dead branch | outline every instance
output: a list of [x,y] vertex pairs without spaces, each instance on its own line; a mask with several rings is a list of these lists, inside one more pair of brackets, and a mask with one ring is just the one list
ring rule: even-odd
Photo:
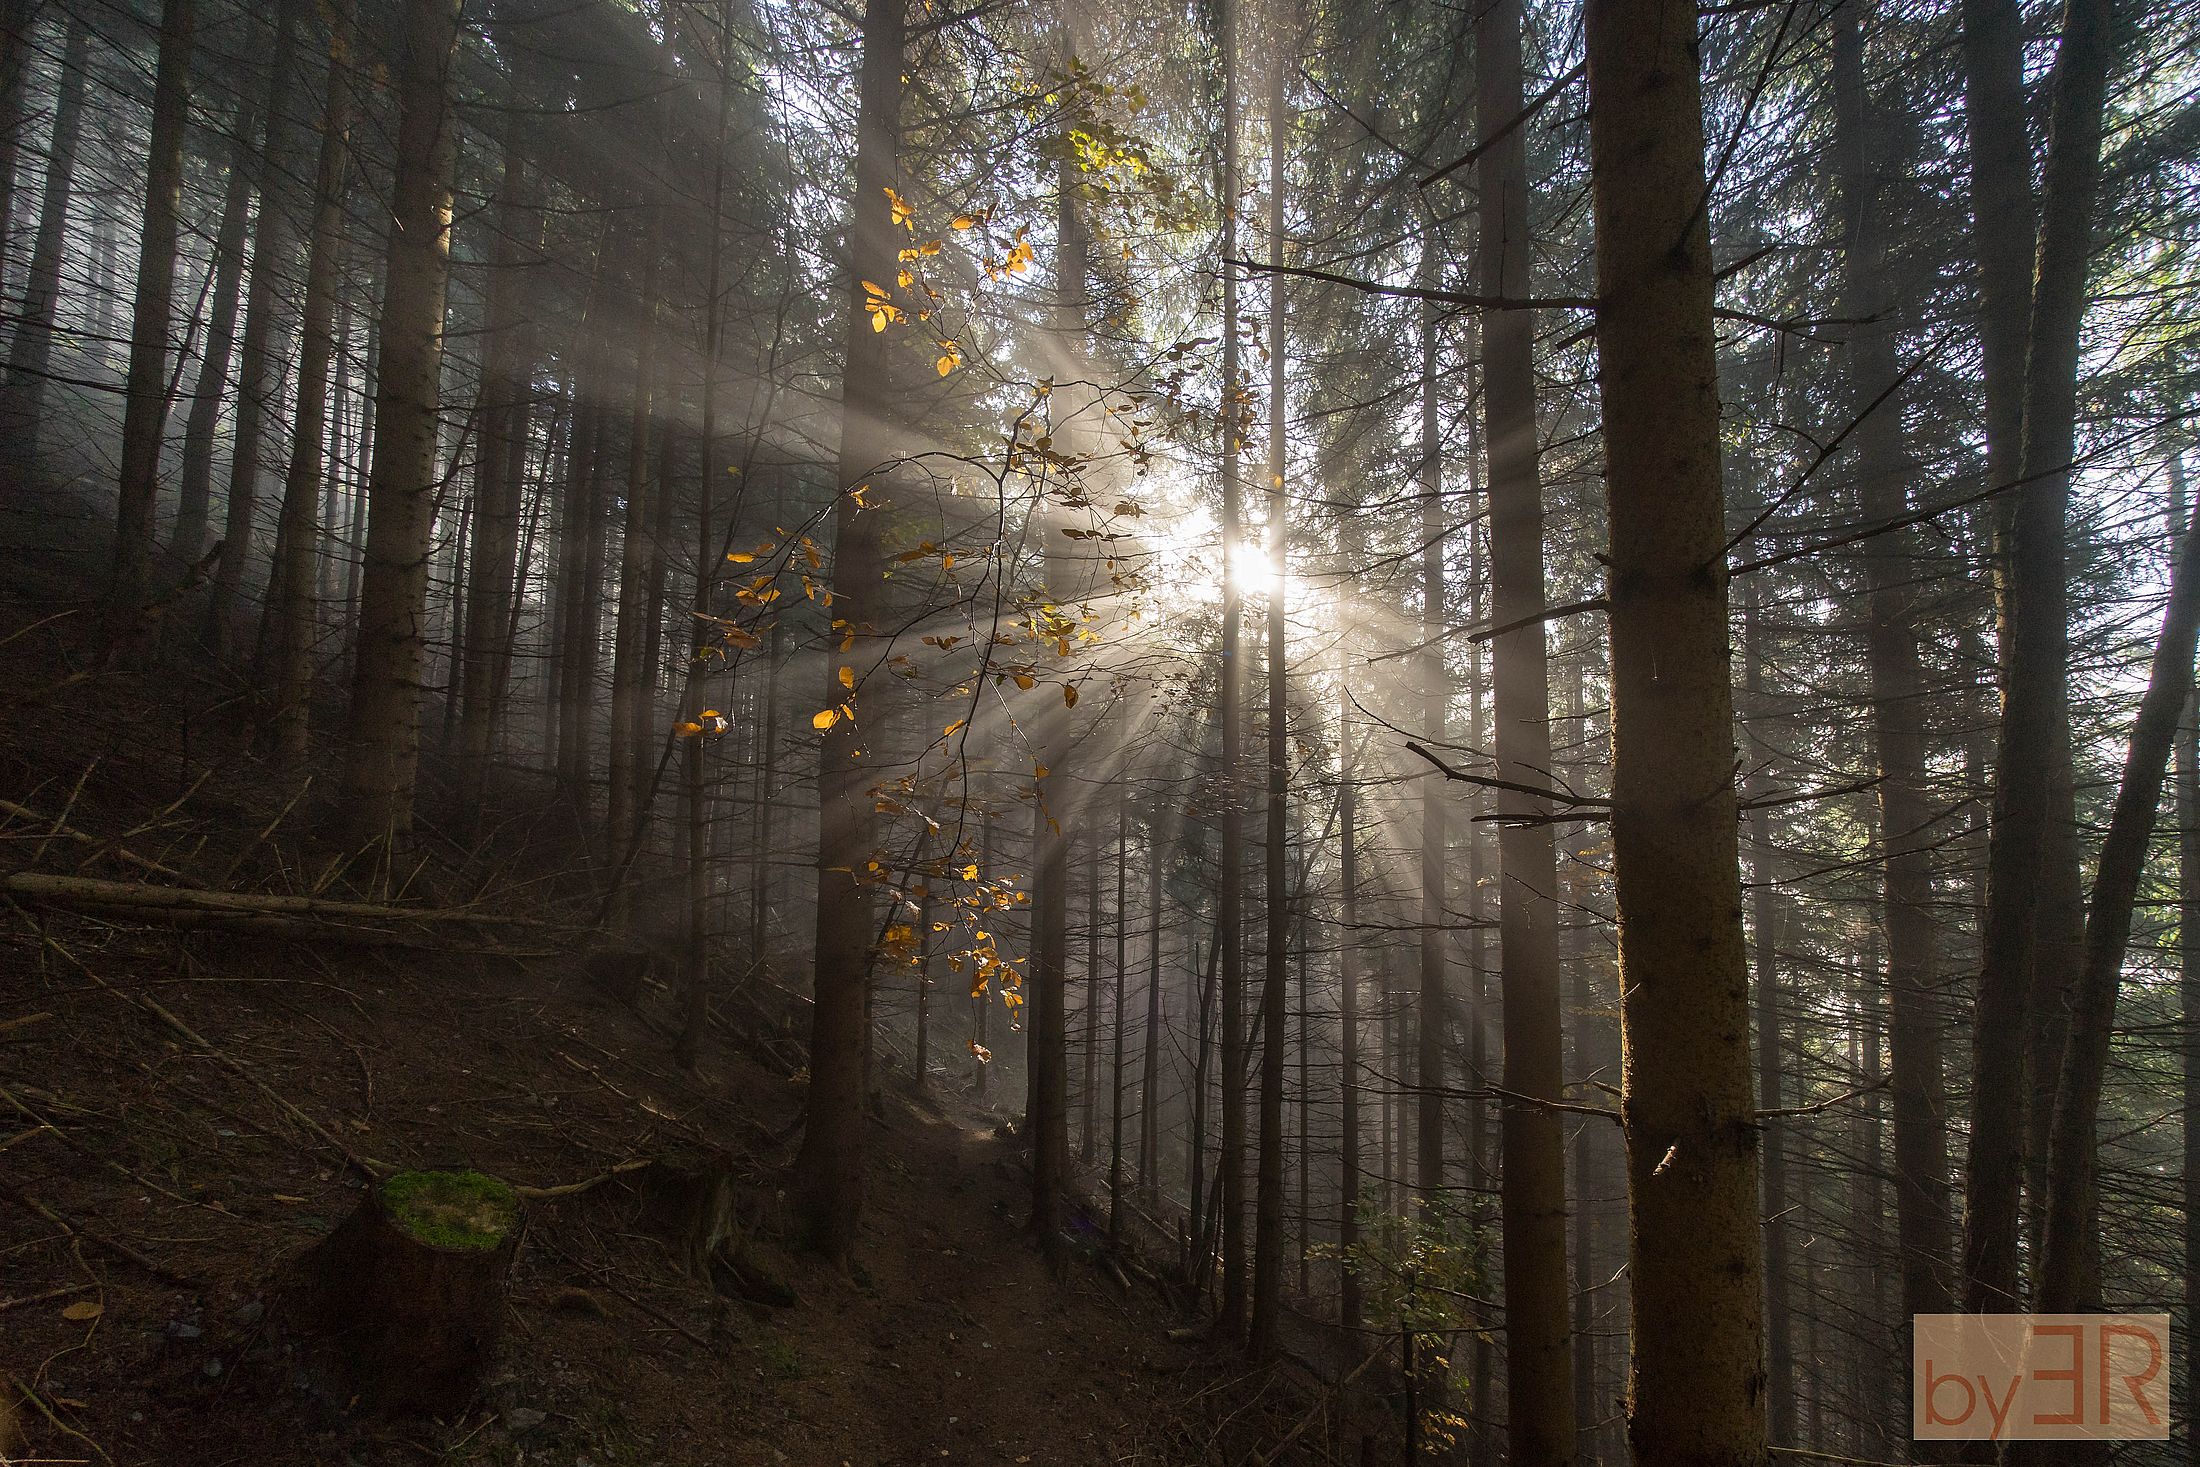
[[551,929],[561,924],[516,915],[459,908],[411,907],[279,894],[229,892],[17,871],[0,880],[0,890],[53,905],[271,915],[314,916],[359,920],[446,922]]
[[47,836],[57,834],[79,845],[93,848],[94,856],[104,855],[152,874],[179,878],[181,873],[156,861],[139,856],[126,848],[103,842],[59,820],[49,820],[31,809],[4,799],[0,799],[0,812],[9,815],[49,826]]

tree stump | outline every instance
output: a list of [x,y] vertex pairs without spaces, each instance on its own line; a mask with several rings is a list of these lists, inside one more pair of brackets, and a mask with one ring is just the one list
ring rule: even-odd
[[664,1243],[680,1270],[718,1293],[776,1307],[790,1307],[798,1301],[754,1216],[761,1204],[743,1209],[731,1159],[722,1151],[697,1147],[670,1152],[623,1180],[632,1222]]
[[318,1249],[314,1269],[324,1308],[324,1322],[344,1347],[362,1395],[383,1409],[444,1413],[462,1408],[473,1396],[496,1351],[505,1313],[506,1277],[517,1243],[521,1206],[510,1186],[467,1170],[400,1173],[374,1186],[358,1208]]

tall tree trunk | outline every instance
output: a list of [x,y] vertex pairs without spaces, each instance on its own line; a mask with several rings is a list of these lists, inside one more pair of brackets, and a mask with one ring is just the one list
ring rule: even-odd
[[1093,1162],[1096,1139],[1099,1046],[1103,1023],[1101,1002],[1100,889],[1101,848],[1096,835],[1086,842],[1088,854],[1086,878],[1086,930],[1085,993],[1083,1007],[1083,1083],[1081,1097],[1080,1160],[1088,1166]]
[[1241,172],[1238,133],[1237,47],[1239,0],[1218,0],[1223,84],[1221,106],[1222,294],[1221,523],[1224,575],[1218,700],[1221,746],[1217,918],[1220,971],[1220,1075],[1221,1286],[1217,1329],[1234,1338],[1246,1325],[1246,1268],[1244,1226],[1246,1049],[1244,1023],[1242,747],[1244,728],[1242,517],[1238,459],[1247,430],[1237,325],[1239,280],[1231,261],[1239,256],[1237,194]]
[[[1288,502],[1285,491],[1289,463],[1287,349],[1284,276],[1270,276],[1269,328],[1266,663],[1267,710],[1264,862],[1266,927],[1260,1025],[1262,1034],[1250,1349],[1257,1359],[1273,1358],[1279,1351],[1286,1243],[1283,1111],[1288,1018],[1288,961],[1290,949],[1287,650]],[[1272,262],[1284,259],[1284,134],[1289,123],[1284,57],[1280,49],[1270,57],[1268,253]]]
[[1339,646],[1339,720],[1340,930],[1338,948],[1340,1056],[1340,1185],[1338,1215],[1340,1271],[1339,1323],[1346,1331],[1358,1329],[1363,1313],[1363,1293],[1355,1252],[1359,1243],[1359,1223],[1361,1158],[1359,969],[1355,960],[1359,947],[1359,886],[1357,814],[1357,769],[1354,753],[1348,652]]
[[216,656],[226,656],[233,644],[236,611],[251,550],[262,453],[261,442],[280,376],[274,368],[278,278],[291,261],[294,230],[284,197],[285,172],[294,134],[288,118],[295,42],[304,0],[279,0],[268,89],[262,110],[263,139],[255,190],[258,202],[242,334],[238,351],[238,383],[221,554],[212,583],[202,635]]
[[2084,965],[2073,994],[2068,1043],[2062,1059],[2050,1156],[2047,1221],[2033,1304],[2042,1314],[2100,1310],[2098,1119],[2133,911],[2158,810],[2170,751],[2192,693],[2195,647],[2200,641],[2200,529],[2189,529],[2181,539],[2169,597],[2097,871],[2086,927]]
[[[1765,1328],[1770,1441],[1776,1446],[1796,1445],[1796,1369],[1790,1301],[1787,1133],[1785,1122],[1773,1121],[1764,1130],[1761,1178],[1765,1284]],[[1771,1113],[1786,1106],[1786,1078],[1778,962],[1779,914],[1770,812],[1759,804],[1746,815],[1749,842],[1753,852],[1750,934],[1753,961],[1758,1105]],[[1757,586],[1753,581],[1742,590],[1743,689],[1751,714],[1764,718],[1762,623]],[[1771,751],[1760,733],[1748,762],[1761,763]]]
[[[1418,1000],[1415,1013],[1416,1057],[1415,1149],[1413,1187],[1422,1204],[1433,1202],[1443,1186],[1443,1043],[1448,1020],[1449,920],[1446,901],[1448,848],[1446,780],[1430,775],[1422,783],[1419,879]],[[1440,747],[1446,742],[1450,691],[1444,660],[1445,602],[1443,475],[1438,425],[1436,324],[1432,309],[1424,302],[1420,314],[1420,450],[1422,625],[1423,650],[1418,658],[1426,737]],[[1436,279],[1432,249],[1424,247],[1423,280]]]
[[352,101],[347,69],[355,40],[354,0],[328,0],[331,37],[301,324],[297,405],[281,512],[273,590],[277,613],[275,642],[279,692],[276,715],[277,759],[294,778],[302,770],[309,753],[310,699],[318,609],[316,562],[320,546],[317,513],[326,456],[324,448],[330,378],[337,347],[335,320],[340,287]]
[[90,31],[72,14],[68,21],[39,212],[27,273],[22,312],[11,341],[7,382],[0,394],[0,426],[19,439],[26,453],[35,458],[42,440],[44,396],[50,372],[54,330],[61,285],[60,274],[68,227],[68,213],[75,173],[89,58]]
[[[1508,789],[1498,793],[1504,1086],[1510,1097],[1502,1107],[1501,1213],[1504,1262],[1508,1461],[1515,1467],[1560,1467],[1574,1456],[1575,1434],[1566,1260],[1565,1140],[1560,1113],[1535,1101],[1563,1102],[1565,1089],[1559,961],[1556,854],[1550,800]],[[1532,312],[1489,313],[1482,323],[1493,623],[1526,623],[1495,638],[1492,653],[1497,776],[1518,786],[1543,787],[1553,778],[1545,627],[1544,518],[1538,459]],[[1498,139],[1478,159],[1480,277],[1485,294],[1521,298],[1529,295],[1531,238],[1524,130],[1510,126],[1523,107],[1521,0],[1495,0],[1477,12],[1477,132]]]
[[[2200,723],[2194,702],[2188,699],[2176,746],[2175,798],[2178,823],[2178,891],[2177,924],[2183,1096],[2186,1116],[2200,1114]],[[2200,1320],[2200,1124],[2183,1126],[2184,1297],[2189,1343],[2194,1320]],[[2173,538],[2184,535],[2191,508],[2188,502],[2180,447],[2170,458]],[[2188,1342],[2186,1416],[2189,1423],[2200,1410],[2200,1372],[2191,1368]],[[2200,1467],[2200,1434],[2188,1431],[2186,1459],[2190,1467]]]
[[1148,976],[1144,1024],[1141,1040],[1138,1174],[1141,1196],[1151,1209],[1160,1198],[1159,1157],[1159,1048],[1163,1014],[1162,981],[1162,940],[1164,925],[1164,855],[1160,800],[1156,796],[1147,811],[1148,915],[1147,960]]
[[116,527],[105,613],[109,636],[121,637],[137,618],[150,589],[156,494],[168,407],[169,334],[172,318],[184,134],[189,114],[190,59],[195,33],[194,0],[164,0],[160,20],[153,109],[129,354]]
[[[820,752],[814,995],[805,1135],[795,1168],[797,1200],[814,1242],[828,1257],[845,1261],[853,1247],[863,1200],[865,1007],[873,942],[871,900],[858,874],[869,856],[868,782],[872,763],[860,760],[866,735],[855,718],[841,718],[825,731]],[[896,179],[906,24],[903,0],[867,0],[863,32],[856,163],[850,210],[848,278],[841,283],[849,337],[843,384],[832,612],[851,643],[851,662],[884,661],[886,642],[878,625],[881,566],[878,527],[888,487],[872,478],[896,451],[885,399],[889,372],[887,333],[872,330],[863,281],[890,282],[895,278],[896,235],[886,191]],[[848,701],[836,678],[825,689],[829,707]],[[868,484],[869,510],[852,496]]]
[[649,669],[645,662],[644,624],[657,616],[657,608],[648,598],[650,537],[654,495],[663,491],[650,483],[652,384],[658,265],[656,251],[645,243],[648,254],[637,290],[639,323],[631,406],[612,689],[611,728],[607,753],[606,853],[613,881],[621,880],[628,851],[639,848],[644,833],[640,817],[642,789],[638,777],[650,754]]
[[2024,395],[2021,480],[2008,560],[2004,646],[2004,697],[1994,780],[1994,814],[1989,843],[1987,904],[1974,1025],[1974,1110],[1965,1168],[1961,1303],[1968,1312],[2012,1309],[2019,1302],[2017,1234],[2025,1147],[2026,1043],[2034,912],[2043,899],[2046,857],[2053,843],[2053,772],[2066,711],[2068,641],[2065,542],[2074,445],[2075,383],[2110,45],[2110,0],[2069,0],[2051,86],[2053,95]]
[[25,118],[23,105],[31,36],[39,7],[37,0],[0,0],[0,297],[5,295],[6,260],[12,259],[12,229],[14,220],[15,186]]
[[1112,980],[1112,1043],[1110,1097],[1110,1145],[1107,1187],[1108,1203],[1108,1235],[1111,1249],[1120,1249],[1123,1236],[1124,1146],[1124,1106],[1126,1043],[1124,1008],[1128,934],[1127,861],[1129,850],[1127,785],[1117,789],[1116,872],[1114,915],[1115,959]]
[[179,566],[193,566],[205,551],[211,499],[212,466],[219,421],[226,398],[235,342],[245,238],[249,220],[252,175],[248,140],[255,128],[249,107],[239,114],[227,172],[223,207],[213,246],[212,299],[204,347],[186,420],[180,470],[178,515],[171,544],[171,557]]
[[368,520],[341,814],[347,838],[362,843],[410,836],[417,755],[426,576],[433,511],[456,132],[449,81],[458,31],[458,0],[406,0],[397,78],[400,112],[376,390],[376,431],[368,493]]
[[[1894,1103],[1895,1183],[1903,1316],[1947,1311],[1947,1251],[1951,1225],[1940,1033],[1935,994],[1933,894],[1925,787],[1924,681],[1915,638],[1913,541],[1905,528],[1863,542],[1872,731],[1879,767],[1880,857]],[[1864,0],[1847,0],[1837,12],[1834,38],[1836,159],[1841,183],[1843,316],[1867,324],[1851,328],[1845,362],[1850,413],[1854,414],[1859,506],[1866,521],[1894,521],[1910,509],[1907,487],[1917,470],[1903,443],[1895,326],[1888,318],[1886,211],[1874,198],[1874,183],[1893,167],[1879,141],[1886,133],[1870,114],[1861,19]],[[1907,1353],[1906,1331],[1877,1344]]]
[[457,758],[458,803],[463,826],[478,825],[512,653],[510,623],[516,595],[515,567],[528,413],[527,289],[521,274],[541,241],[540,213],[529,207],[525,137],[527,114],[519,105],[516,78],[502,142],[502,170],[496,196],[496,228],[485,312],[486,355],[476,415],[479,431],[473,539],[467,589],[468,644],[462,673]]
[[1628,1429],[1639,1467],[1761,1467],[1766,1461],[1757,1142],[1749,1060],[1747,972],[1741,934],[1719,418],[1696,7],[1673,0],[1590,0],[1586,28],[1610,559],[1612,817],[1625,1061],[1621,1093],[1630,1179],[1630,1281],[1634,1327]]

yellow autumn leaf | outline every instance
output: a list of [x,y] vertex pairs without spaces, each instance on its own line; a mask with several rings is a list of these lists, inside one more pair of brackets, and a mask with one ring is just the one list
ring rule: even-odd
[[726,558],[729,562],[744,564],[753,562],[755,558],[752,554],[745,552],[730,552]]
[[840,719],[840,715],[837,709],[827,708],[820,711],[813,715],[812,722],[813,728],[820,731],[828,730],[835,726]]
[[977,864],[973,863],[965,866],[962,873],[965,880],[974,880],[978,878],[980,869]]
[[842,665],[838,671],[838,679],[843,687],[852,690],[855,686],[855,676],[854,669],[847,665]]
[[951,223],[951,228],[957,231],[964,231],[977,226],[981,221],[975,216],[967,214],[955,216]]
[[1063,699],[1066,707],[1075,707],[1079,696],[1076,686],[1071,684],[1065,684],[1063,690]]
[[968,718],[957,720],[946,727],[943,732],[943,736],[952,737],[967,726]]
[[1029,690],[1035,686],[1035,678],[1027,673],[1020,672],[1013,674],[1013,679],[1020,689]]
[[62,1311],[62,1317],[67,1320],[81,1322],[97,1318],[103,1313],[104,1307],[100,1302],[86,1300],[71,1304]]

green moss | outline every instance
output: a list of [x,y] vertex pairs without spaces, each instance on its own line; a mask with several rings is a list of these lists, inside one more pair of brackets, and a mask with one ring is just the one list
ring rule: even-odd
[[473,1171],[450,1172],[405,1172],[392,1176],[380,1186],[380,1202],[388,1215],[407,1235],[431,1247],[455,1251],[487,1251],[502,1245],[519,1219],[520,1208],[516,1194],[503,1182]]

